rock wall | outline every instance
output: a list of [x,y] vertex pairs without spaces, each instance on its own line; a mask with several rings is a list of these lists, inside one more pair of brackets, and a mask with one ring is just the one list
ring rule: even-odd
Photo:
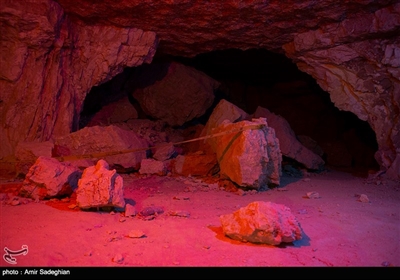
[[81,109],[86,95],[92,87],[108,80],[120,72],[127,66],[135,66],[151,62],[159,41],[154,32],[145,32],[136,28],[121,28],[96,25],[86,26],[79,22],[72,22],[58,3],[50,0],[30,0],[28,1],[8,1],[1,3],[0,16],[1,27],[0,82],[0,130],[1,140],[0,157],[11,154],[19,141],[45,141],[56,135],[66,134],[77,129]]
[[283,46],[287,55],[295,61],[299,69],[312,75],[317,81],[321,88],[330,93],[331,99],[339,109],[352,112],[357,115],[360,119],[368,122],[376,134],[379,149],[375,157],[381,167],[393,177],[400,178],[400,166],[392,163],[399,161],[400,155],[400,36],[396,35],[400,33],[400,3],[362,17],[347,19],[337,24],[331,24],[312,31],[296,34],[293,41]]
[[108,0],[101,1],[83,0],[78,2],[69,0],[44,0],[6,1],[0,4],[1,39],[0,68],[0,157],[11,154],[19,141],[45,141],[53,136],[67,133],[76,129],[83,101],[90,88],[112,78],[126,66],[134,66],[151,62],[156,49],[170,55],[191,56],[204,52],[232,48],[244,49],[261,48],[284,53],[298,64],[299,68],[313,76],[324,90],[330,93],[332,100],[338,108],[353,112],[361,119],[369,122],[376,133],[379,148],[376,157],[382,168],[395,177],[400,174],[400,120],[399,116],[400,84],[399,78],[400,54],[400,5],[397,0],[318,1],[302,0],[279,1],[273,0],[267,2],[251,0],[245,2],[233,0],[217,1],[205,5],[202,1]]

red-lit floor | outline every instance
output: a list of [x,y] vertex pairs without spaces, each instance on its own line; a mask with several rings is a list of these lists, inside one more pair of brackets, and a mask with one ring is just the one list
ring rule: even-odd
[[[191,178],[154,176],[139,178],[135,176],[124,175],[125,199],[133,203],[138,210],[146,206],[161,206],[166,211],[152,220],[144,220],[137,217],[124,218],[120,213],[90,212],[67,208],[75,202],[73,197],[68,201],[32,202],[15,206],[8,205],[5,200],[1,205],[1,249],[22,250],[27,245],[28,253],[15,256],[16,264],[9,264],[2,258],[1,267],[28,266],[167,266],[314,266],[400,266],[400,187],[397,182],[382,180],[371,180],[336,171],[330,171],[319,174],[312,174],[308,179],[283,177],[281,187],[258,193],[247,193],[242,196],[212,187]],[[245,243],[231,240],[223,235],[219,215],[230,213],[252,201],[270,201],[288,206],[297,218],[303,231],[303,238],[293,244],[278,247]],[[2,180],[2,192],[10,192],[19,186]],[[170,216],[170,212],[184,211],[190,213],[190,217]],[[145,233],[143,238],[130,238],[129,233],[134,230]],[[319,192],[320,199],[305,198],[307,192]],[[371,203],[357,201],[360,194],[365,194]]]

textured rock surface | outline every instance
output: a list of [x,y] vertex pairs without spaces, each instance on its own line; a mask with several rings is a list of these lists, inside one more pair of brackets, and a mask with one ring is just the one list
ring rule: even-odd
[[96,24],[88,26],[78,22],[72,22],[59,4],[51,0],[31,0],[23,2],[9,1],[0,3],[0,31],[1,37],[0,66],[0,131],[1,139],[0,156],[13,153],[18,142],[45,141],[56,135],[64,135],[78,129],[79,115],[86,95],[92,87],[108,80],[120,72],[127,66],[135,66],[151,62],[159,40],[154,32],[148,32],[132,27],[123,28]]
[[274,129],[268,126],[266,120],[261,118],[250,121],[241,121],[237,123],[232,123],[225,121],[213,131],[216,133],[230,132],[221,136],[212,139],[220,169],[220,174],[227,177],[240,186],[256,189],[259,189],[268,186],[275,186],[280,184],[281,166],[282,156],[279,146],[279,142],[276,137]]
[[76,201],[79,208],[86,209],[93,207],[108,207],[108,206],[124,208],[125,204],[123,189],[123,178],[115,172],[117,170],[109,170],[109,166],[107,162],[103,160],[99,160],[96,165],[86,168],[78,182],[78,188],[76,191],[77,196]]
[[[227,120],[233,123],[240,121],[246,120],[250,119],[250,115],[235,105],[224,99],[222,99],[215,107],[200,135],[202,137],[204,137],[215,133],[214,129],[216,128],[226,120]],[[215,151],[214,143],[213,139],[207,139],[203,142],[199,142],[198,149],[203,150],[207,153],[211,153]]]
[[[388,170],[400,155],[400,67],[400,38],[397,34],[400,30],[400,2],[393,5],[362,16],[357,16],[345,19],[339,23],[325,25],[315,30],[299,33],[295,35],[292,42],[284,45],[284,49],[289,57],[297,63],[299,69],[312,75],[323,89],[330,93],[331,99],[339,109],[353,112],[362,120],[368,121],[376,134],[379,150],[374,156],[383,170],[387,170],[391,177],[400,179],[400,173],[393,170]],[[397,169],[394,164],[393,169]]]
[[82,173],[79,169],[66,163],[60,163],[57,159],[41,156],[40,156],[29,170],[26,176],[20,191],[21,195],[40,200],[59,196],[72,194],[73,190],[77,188],[79,179]]
[[169,159],[174,156],[175,156],[176,152],[175,145],[174,147],[173,143],[162,143],[164,144],[159,144],[159,145],[153,148],[153,152],[154,152],[152,157],[157,160],[160,161],[164,161]]
[[[86,156],[91,154],[93,155],[88,157],[92,159],[101,158],[105,159],[108,163],[113,165],[117,164],[127,168],[132,167],[137,169],[140,165],[141,160],[146,158],[146,149],[148,145],[146,141],[138,136],[135,132],[122,129],[116,126],[112,125],[104,127],[99,126],[87,127],[76,132],[55,139],[55,143],[61,152],[56,156]],[[121,151],[129,150],[131,149],[139,149],[135,152],[118,154]],[[100,156],[96,156],[96,153],[110,153],[110,155]]]
[[297,139],[295,134],[291,128],[289,123],[282,117],[271,112],[267,108],[258,107],[256,111],[253,116],[255,118],[266,118],[270,127],[274,128],[276,136],[279,140],[279,144],[282,154],[295,160],[303,164],[306,168],[315,170],[322,169],[324,162],[321,157],[316,154],[301,144]]
[[[83,100],[91,87],[108,80],[126,66],[135,66],[151,61],[158,44],[157,34],[161,41],[158,51],[173,55],[190,56],[209,51],[236,48],[240,49],[261,48],[284,53],[296,62],[300,69],[312,75],[324,90],[329,92],[332,100],[339,109],[353,112],[361,119],[367,121],[376,133],[379,147],[376,157],[382,168],[389,174],[396,174],[395,170],[389,170],[392,164],[400,158],[399,108],[400,92],[399,54],[400,6],[397,0],[319,1],[303,0],[277,1],[250,1],[242,2],[234,0],[216,1],[205,5],[200,1],[110,1],[80,0],[79,4],[71,0],[30,0],[25,2],[9,1],[0,5],[1,39],[0,106],[0,131],[1,141],[0,156],[12,154],[18,141],[48,140],[53,135],[65,134],[76,129]],[[37,107],[38,102],[47,106]]]
[[218,171],[218,163],[215,154],[211,154],[191,153],[193,154],[178,155],[174,161],[173,168],[174,173],[184,176],[205,176],[213,174],[213,172]]
[[145,86],[140,85],[138,89],[133,92],[133,96],[137,99],[145,113],[154,118],[164,121],[172,126],[180,126],[189,121],[195,118],[201,117],[212,104],[214,100],[214,91],[219,87],[219,83],[205,74],[195,69],[173,61],[172,63],[156,64],[149,65],[145,67],[141,67],[141,71],[137,75],[138,83],[150,83]]
[[160,161],[153,159],[144,159],[141,161],[141,165],[139,171],[140,174],[156,174],[161,176],[165,175],[167,171],[166,167],[162,161]]
[[220,218],[224,234],[233,239],[245,242],[260,243],[272,245],[278,245],[282,243],[288,243],[293,242],[302,238],[302,232],[298,221],[289,208],[284,205],[269,202],[259,201],[255,201],[240,209],[231,214],[221,215]]

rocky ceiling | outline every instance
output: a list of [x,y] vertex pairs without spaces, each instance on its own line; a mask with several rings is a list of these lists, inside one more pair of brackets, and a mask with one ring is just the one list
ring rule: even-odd
[[0,157],[11,154],[19,141],[40,141],[75,130],[79,122],[79,115],[86,95],[92,87],[109,80],[128,66],[132,67],[151,62],[155,52],[188,57],[213,50],[263,48],[271,51],[283,53],[294,61],[299,69],[312,75],[321,87],[330,94],[332,100],[339,109],[353,112],[361,119],[368,122],[376,134],[379,149],[375,156],[382,169],[391,177],[400,178],[400,37],[400,3],[396,0],[336,0],[314,1],[309,0],[271,1],[207,1],[183,0],[179,1],[137,0],[108,1],[82,0],[28,0],[26,1],[3,1],[0,5],[1,40],[0,69],[0,130],[1,140]]

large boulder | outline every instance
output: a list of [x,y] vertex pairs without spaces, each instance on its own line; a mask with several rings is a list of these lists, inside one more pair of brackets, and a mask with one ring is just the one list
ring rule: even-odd
[[280,148],[283,155],[293,159],[300,163],[302,163],[306,168],[314,170],[322,169],[325,163],[321,157],[302,145],[291,128],[289,123],[282,117],[271,112],[267,109],[259,106],[258,107],[253,115],[256,119],[262,117],[267,118],[268,123],[270,127],[274,128],[276,135],[279,140]]
[[[76,132],[55,139],[55,144],[60,152],[57,156],[68,156],[72,158],[87,157],[94,159],[101,158],[105,160],[111,165],[119,165],[128,168],[132,167],[136,169],[140,167],[141,160],[147,157],[146,152],[146,148],[148,148],[148,143],[134,132],[129,130],[125,130],[116,126],[111,125],[111,126],[102,127],[100,126],[86,127]],[[117,153],[127,151],[128,150],[136,150],[129,153]],[[101,156],[95,155],[97,154],[101,154]]]
[[109,164],[104,160],[99,160],[96,165],[86,168],[78,182],[78,188],[76,191],[77,196],[76,200],[77,206],[83,209],[87,209],[97,207],[116,207],[121,208],[125,207],[123,179],[120,175],[117,174],[116,170],[109,170]]
[[258,243],[273,245],[279,245],[282,243],[289,243],[302,239],[302,232],[298,221],[289,208],[284,205],[269,202],[257,201],[249,204],[245,207],[243,207],[231,214],[221,215],[220,220],[222,225],[222,229],[225,235],[233,239],[245,242]]
[[[240,121],[247,120],[251,119],[250,115],[235,105],[224,99],[219,101],[219,102],[213,110],[210,116],[199,137],[206,137],[210,136],[214,133],[214,129],[227,120],[233,123]],[[213,139],[206,139],[198,143],[198,150],[202,150],[206,153],[211,153],[215,152],[215,147],[213,147],[214,143]]]
[[36,200],[41,200],[56,197],[69,195],[78,187],[78,180],[82,173],[78,168],[67,163],[60,162],[56,159],[42,156],[41,155],[31,167],[26,175],[21,188],[20,191],[21,196],[31,197]]
[[174,161],[173,168],[174,173],[184,176],[204,176],[211,175],[219,170],[218,163],[215,154],[204,154],[200,152],[187,154],[183,155],[178,155]]
[[243,121],[236,123],[232,123],[227,120],[217,127],[213,132],[220,135],[219,137],[211,138],[220,168],[221,175],[225,176],[240,186],[257,189],[269,186],[275,186],[280,184],[281,166],[282,156],[279,146],[279,142],[275,135],[274,129],[269,127],[265,119],[262,118],[251,121]]
[[[161,64],[145,65],[138,72],[137,76],[139,88],[133,92],[133,96],[139,103],[144,112],[153,118],[165,121],[172,126],[180,126],[189,121],[202,116],[213,103],[214,99],[214,91],[219,87],[220,83],[201,72],[195,69],[175,62]],[[152,81],[148,80],[155,79]]]

